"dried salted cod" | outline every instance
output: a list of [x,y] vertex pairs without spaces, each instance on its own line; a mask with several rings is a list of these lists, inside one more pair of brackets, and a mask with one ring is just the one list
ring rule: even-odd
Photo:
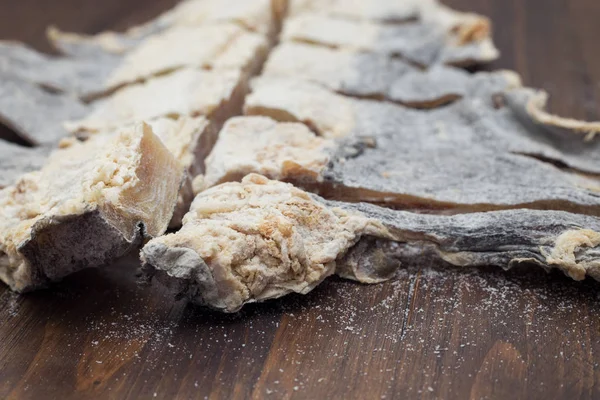
[[394,238],[392,242],[373,238],[349,251],[338,264],[337,273],[344,277],[367,283],[374,283],[390,278],[400,262],[405,265],[417,265],[429,262],[460,267],[476,267],[495,266],[507,269],[519,264],[538,265],[547,270],[559,269],[574,280],[583,280],[588,276],[600,281],[600,220],[596,217],[559,211],[520,209],[456,215],[450,216],[421,214],[391,210],[364,203],[354,204],[334,202],[325,202],[330,207],[338,207],[349,213],[358,212],[384,225]]
[[244,303],[282,296],[290,292],[307,293],[335,271],[335,261],[338,255],[354,245],[361,234],[377,234],[384,227],[363,217],[338,214],[311,198],[308,194],[289,185],[268,180],[258,175],[249,175],[242,183],[228,184],[204,192],[195,199],[190,211],[184,218],[183,228],[175,234],[170,234],[152,241],[142,249],[142,259],[150,273],[156,272],[159,280],[195,301],[228,312],[237,311]]
[[440,140],[436,133],[417,135],[410,140],[400,140],[393,131],[369,138],[354,138],[336,141],[319,138],[301,124],[279,124],[267,118],[255,117],[242,117],[230,120],[221,133],[212,153],[207,159],[204,188],[238,178],[252,172],[264,174],[270,178],[285,180],[319,193],[326,198],[352,202],[368,202],[395,208],[453,213],[522,208],[566,210],[583,214],[600,215],[600,202],[596,192],[600,187],[597,181],[562,171],[554,166],[532,158],[500,151],[479,145]]
[[[264,76],[253,80],[253,91],[247,98],[245,104],[245,113],[249,115],[267,115],[281,121],[296,121],[305,123],[323,137],[342,137],[356,134],[361,129],[365,130],[359,134],[369,135],[382,129],[382,125],[392,128],[385,120],[396,121],[405,117],[420,118],[430,125],[436,113],[443,113],[447,110],[434,110],[429,113],[410,110],[409,108],[434,108],[446,101],[459,100],[462,96],[475,97],[482,101],[492,104],[494,94],[519,85],[519,81],[515,74],[505,71],[492,73],[481,73],[470,76],[461,82],[451,83],[445,82],[436,86],[437,79],[429,73],[424,73],[423,77],[412,76],[423,83],[421,89],[414,87],[409,80],[398,79],[397,84],[392,86],[387,90],[398,102],[402,102],[407,107],[402,107],[375,101],[351,98],[334,93],[322,85],[299,79],[287,77]],[[358,86],[367,89],[368,85]],[[435,75],[436,67],[431,71]]]
[[502,90],[509,86],[520,86],[518,75],[505,71],[490,73],[481,73],[472,75],[461,69],[443,66],[433,66],[430,70],[422,71],[399,59],[383,54],[331,49],[302,43],[286,42],[276,47],[271,53],[262,73],[262,77],[284,77],[307,80],[318,83],[332,90],[346,95],[389,100],[412,107],[429,108],[446,104],[479,91],[482,84],[491,92]]
[[[303,122],[320,135],[327,138],[344,137],[372,137],[391,142],[391,146],[402,154],[410,148],[455,146],[461,155],[471,147],[482,147],[494,152],[524,154],[548,160],[588,173],[600,174],[600,143],[597,139],[589,140],[589,133],[597,132],[598,124],[566,120],[546,113],[541,102],[545,97],[545,93],[526,88],[514,88],[514,74],[508,72],[505,90],[499,90],[497,77],[501,77],[504,73],[484,74],[472,76],[480,84],[470,86],[475,90],[462,99],[446,107],[427,110],[417,110],[393,104],[350,98],[331,92],[322,86],[305,81],[279,78],[257,78],[253,84],[253,93],[246,98],[245,114],[269,116],[279,121]],[[377,147],[384,148],[383,141]],[[407,89],[406,96],[413,91]],[[474,160],[475,154],[467,159]]]
[[142,243],[144,239],[161,235],[166,229],[174,209],[182,179],[182,168],[147,125],[140,124],[135,129],[125,130],[113,137],[100,136],[85,143],[74,144],[53,154],[46,165],[39,171],[24,175],[15,185],[0,191],[0,278],[14,290],[22,292],[40,287],[83,268],[105,264],[121,256]]
[[225,182],[238,181],[250,173],[257,173],[271,178],[269,179],[314,182],[319,181],[325,167],[330,161],[337,144],[334,141],[318,137],[303,124],[295,123],[279,123],[267,117],[237,117],[229,120],[225,125],[212,151],[206,160],[206,173],[196,184],[197,189],[208,188]]
[[246,91],[246,82],[240,71],[233,70],[221,72],[192,69],[184,69],[164,76],[158,77],[143,83],[123,88],[105,99],[99,100],[91,105],[91,112],[83,120],[70,122],[65,125],[69,131],[80,134],[84,136],[117,128],[123,125],[142,120],[150,120],[161,117],[180,116],[205,116],[213,120],[222,122],[232,115],[239,114],[243,101],[243,97]]
[[355,0],[347,0],[328,2],[302,1],[291,1],[291,16],[286,22],[282,36],[283,40],[290,40],[313,43],[330,47],[379,52],[394,55],[399,55],[415,63],[426,66],[439,63],[463,66],[488,62],[497,58],[499,53],[492,43],[490,36],[490,23],[487,18],[474,14],[456,12],[434,1],[382,2],[359,2]]
[[[174,228],[181,226],[181,219],[188,210],[194,196],[192,188],[192,179],[204,171],[204,160],[214,143],[219,128],[205,117],[190,117],[184,115],[180,116],[151,118],[145,121],[152,129],[153,133],[158,137],[183,168],[186,174],[180,190],[178,201],[169,227]],[[108,130],[97,133],[92,137],[111,137],[123,130],[133,128],[135,123],[124,125],[114,130]],[[65,147],[78,142],[74,137],[69,140],[65,140],[60,144]]]
[[139,121],[145,121],[150,124],[156,133],[185,169],[187,173],[187,179],[182,187],[181,194],[171,227],[179,226],[183,215],[188,209],[192,199],[191,178],[204,171],[204,160],[216,140],[217,135],[224,121],[230,117],[241,113],[244,95],[247,91],[247,82],[242,72],[234,70],[219,72],[194,69],[184,69],[162,77],[155,78],[147,82],[123,88],[106,98],[92,104],[88,115],[83,120],[64,123],[67,129],[81,138],[85,138],[96,135],[108,134]]
[[[63,94],[50,94],[36,86],[17,78],[8,77],[0,82],[0,92],[6,95],[0,97],[0,117],[5,124],[15,130],[22,142],[41,147],[25,147],[0,140],[0,164],[2,171],[0,178],[0,188],[13,184],[21,174],[36,170],[42,167],[51,151],[59,147],[67,147],[78,142],[68,138],[68,132],[63,126],[65,119],[83,116],[91,111],[91,107],[84,105],[75,99]],[[214,116],[217,123],[213,123],[204,117],[189,117],[185,115],[178,117],[173,113],[170,118],[164,117],[153,118],[146,121],[168,149],[186,171],[188,178],[182,188],[182,196],[174,217],[175,225],[179,224],[193,197],[190,179],[203,171],[204,166],[203,161],[213,145],[221,122],[231,114],[240,113],[242,100],[240,89],[235,88],[233,81],[230,86],[234,92],[228,99],[214,98]],[[117,135],[122,129],[132,129],[138,119],[134,116],[120,124],[107,125],[101,134]],[[140,99],[149,100],[142,95]]]
[[161,140],[165,146],[174,156],[190,175],[194,176],[200,173],[203,169],[201,162],[204,158],[203,153],[208,145],[205,144],[207,132],[210,128],[210,122],[204,117],[190,117],[182,116],[176,119],[163,118],[147,121],[153,131]]
[[184,67],[202,67],[216,70],[226,68],[239,69],[245,71],[252,68],[255,64],[256,55],[266,52],[267,46],[266,39],[260,35],[246,32],[238,26],[231,24],[209,26],[191,27],[184,26],[172,28],[162,33],[150,37],[130,51],[124,58],[122,63],[111,73],[106,82],[107,87],[117,87],[125,83],[134,82],[155,75],[160,74]]
[[186,67],[213,69],[234,69],[250,74],[257,68],[268,47],[267,40],[263,35],[248,32],[233,23],[194,27],[178,26],[150,36],[122,55],[112,55],[87,59],[75,59],[64,57],[53,57],[41,54],[20,44],[4,43],[0,44],[0,73],[14,73],[23,79],[58,90],[75,94],[84,99],[92,99],[125,85],[140,81]]
[[124,33],[106,31],[93,36],[62,32],[54,26],[48,30],[48,37],[52,44],[64,54],[78,58],[91,58],[106,54],[122,54],[127,52],[138,45],[145,39],[152,35],[162,32],[172,27],[183,26],[193,27],[204,26],[226,23],[234,23],[250,31],[262,34],[272,40],[278,28],[285,9],[285,0],[231,0],[227,1],[219,0],[186,0],[156,18],[142,25],[131,28]]
[[559,268],[575,279],[583,279],[587,274],[599,279],[600,255],[600,222],[597,218],[555,211],[515,210],[452,216],[424,215],[386,209],[372,205],[329,202],[284,183],[269,180],[259,175],[250,174],[240,182],[220,185],[199,194],[186,217],[181,231],[151,240],[142,250],[141,256],[146,272],[168,287],[177,295],[193,302],[227,312],[237,312],[244,304],[279,297],[292,292],[307,293],[335,271],[344,277],[372,283],[389,279],[404,260],[416,263],[431,259],[462,267],[488,265],[508,268],[519,263],[538,264],[546,268]]

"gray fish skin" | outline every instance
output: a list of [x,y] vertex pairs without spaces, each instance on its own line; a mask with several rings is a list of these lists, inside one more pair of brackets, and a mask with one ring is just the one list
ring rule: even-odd
[[21,146],[0,140],[0,189],[8,186],[16,182],[19,177],[25,173],[35,171],[39,169],[44,165],[49,153],[49,149],[41,148],[30,148]]
[[[383,244],[387,255],[406,265],[417,265],[429,262],[436,262],[461,267],[497,266],[507,270],[518,264],[538,265],[547,270],[558,268],[573,279],[580,280],[588,276],[600,281],[600,249],[597,242],[600,229],[600,220],[595,217],[559,211],[529,210],[525,209],[454,215],[450,216],[421,214],[387,209],[364,203],[353,204],[325,201],[329,206],[359,212],[380,222],[387,227],[395,238],[393,245]],[[338,274],[350,278],[364,281],[389,278],[394,271],[386,270],[383,263],[379,271],[366,263],[362,265],[352,264],[357,270],[353,271],[345,267],[338,269]],[[560,254],[573,257],[556,257]]]
[[405,208],[413,204],[416,209],[449,210],[453,212],[487,211],[506,208],[523,208],[564,209],[594,215],[600,215],[600,202],[597,193],[579,185],[570,175],[549,164],[524,156],[508,153],[503,153],[472,143],[468,146],[441,142],[433,135],[424,134],[418,139],[400,141],[393,131],[389,135],[377,135],[374,146],[361,146],[362,142],[350,140],[351,144],[340,146],[322,175],[325,183],[332,186],[326,190],[326,197],[332,198],[361,200]]
[[[41,168],[52,151],[57,148],[60,142],[69,135],[67,131],[63,126],[63,122],[72,118],[80,118],[88,112],[88,107],[72,96],[60,93],[51,93],[34,84],[10,74],[0,73],[0,122],[16,134],[17,138],[8,136],[0,138],[0,188],[11,185],[23,174],[37,170]],[[8,142],[17,139],[19,144]]]
[[0,74],[0,120],[13,129],[26,142],[34,146],[45,146],[55,147],[60,140],[69,134],[61,124],[70,119],[80,118],[89,112],[88,107],[72,96],[59,93],[50,93],[36,85],[12,75]]
[[98,57],[87,59],[74,59],[47,55],[30,48],[23,44],[11,42],[0,42],[0,74],[12,74],[24,80],[38,84],[56,90],[74,94],[82,98],[94,97],[106,90],[105,82],[122,60],[122,56],[102,54]]
[[435,65],[423,71],[404,60],[373,52],[362,52],[334,49],[302,43],[283,42],[272,51],[262,73],[262,77],[280,77],[305,80],[317,83],[344,95],[392,101],[415,108],[432,108],[452,102],[463,97],[481,96],[484,90],[490,93],[497,93],[511,86],[520,84],[518,77],[506,71],[500,71],[492,73],[481,73],[473,75],[462,69],[443,65]]

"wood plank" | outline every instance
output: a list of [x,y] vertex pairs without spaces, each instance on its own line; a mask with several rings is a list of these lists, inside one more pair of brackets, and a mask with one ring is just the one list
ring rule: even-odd
[[[595,337],[600,329],[598,286],[595,282],[575,283],[558,274],[547,275],[538,271],[515,271],[505,274],[495,271],[436,271],[433,265],[402,272],[396,281],[383,285],[365,286],[332,278],[308,296],[295,296],[245,308],[239,315],[226,316],[171,300],[160,287],[140,287],[136,282],[136,261],[127,260],[107,269],[83,271],[48,290],[19,297],[0,286],[0,398],[30,399],[133,398],[356,398],[480,399],[485,398],[599,398],[600,344]],[[599,119],[600,59],[595,45],[600,29],[595,20],[600,13],[600,3],[594,0],[447,0],[448,5],[491,15],[496,27],[495,37],[504,57],[493,66],[521,71],[527,84],[547,89],[553,95],[552,110],[572,117]],[[128,1],[61,0],[53,2],[0,0],[0,38],[21,39],[41,49],[49,49],[42,36],[46,24],[55,23],[62,28],[92,33],[109,28],[123,29],[171,6],[176,0]]]

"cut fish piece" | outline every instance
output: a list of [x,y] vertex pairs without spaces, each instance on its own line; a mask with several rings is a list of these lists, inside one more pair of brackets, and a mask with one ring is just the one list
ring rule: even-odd
[[336,198],[348,201],[364,201],[395,208],[410,209],[418,211],[445,211],[449,213],[461,213],[521,208],[562,210],[591,215],[600,215],[600,200],[592,185],[582,186],[578,179],[552,165],[535,159],[485,148],[474,143],[469,148],[463,145],[441,143],[433,136],[412,142],[397,141],[391,136],[378,136],[372,146],[365,146],[361,143],[341,147],[324,173],[322,189],[316,190],[328,198]]
[[[249,115],[263,115],[270,116],[280,121],[296,121],[303,122],[324,137],[344,137],[356,132],[356,122],[365,121],[364,131],[359,134],[373,134],[373,130],[378,130],[388,117],[395,121],[399,120],[397,115],[421,117],[424,123],[431,123],[430,114],[422,113],[412,113],[409,109],[379,102],[358,100],[336,94],[319,85],[289,77],[285,78],[263,76],[253,80],[253,92],[246,98],[245,113]],[[447,99],[457,100],[462,96],[478,98],[487,103],[492,104],[494,95],[503,91],[520,85],[519,78],[513,73],[505,71],[475,74],[461,81],[450,83],[436,76],[446,77],[457,75],[466,78],[459,71],[443,68],[438,75],[437,66],[428,72],[411,74],[400,78],[388,88],[389,97],[412,108],[427,108],[442,104]],[[416,88],[411,83],[412,79],[421,82],[421,88]],[[368,121],[373,118],[377,118],[378,123],[369,127]]]
[[182,26],[195,27],[226,23],[234,23],[250,31],[263,34],[272,40],[279,27],[286,2],[282,0],[230,0],[226,2],[219,0],[186,0],[156,18],[142,25],[131,28],[124,33],[112,32],[103,32],[93,36],[62,32],[54,26],[48,30],[48,37],[52,44],[63,53],[74,57],[83,58],[95,57],[102,53],[115,54],[122,54],[127,52],[151,35],[159,33],[172,27]]
[[374,52],[389,55],[398,55],[414,63],[424,66],[443,64],[465,66],[489,62],[497,58],[499,54],[489,37],[489,21],[481,19],[465,22],[466,26],[449,24],[444,18],[441,22],[436,19],[419,22],[395,25],[383,24],[366,21],[357,21],[319,14],[302,14],[287,19],[282,34],[282,40],[310,43],[335,48]]
[[330,160],[332,152],[335,146],[332,141],[318,137],[305,126],[297,123],[278,123],[267,117],[237,117],[231,119],[226,123],[212,152],[206,160],[206,173],[203,178],[202,186],[209,187],[225,182],[240,180],[249,173],[257,173],[278,180],[293,180],[297,182],[305,179],[310,182],[317,181],[326,165]]
[[246,79],[240,71],[233,70],[220,72],[206,71],[194,69],[184,69],[165,76],[155,78],[146,82],[121,89],[109,97],[96,102],[92,106],[92,112],[84,119],[66,124],[67,129],[72,132],[86,134],[113,130],[118,127],[138,121],[149,120],[161,117],[178,116],[202,116],[223,121],[232,115],[239,114],[246,89]]
[[335,91],[346,94],[368,97],[385,97],[391,83],[408,73],[416,69],[400,59],[393,59],[383,54],[337,50],[302,43],[284,42],[273,49],[263,69],[262,76],[271,77],[289,77],[308,80],[322,84]]
[[[28,143],[43,146],[34,148],[23,147],[0,141],[0,150],[3,173],[0,179],[0,187],[5,187],[15,182],[20,175],[41,168],[50,152],[59,146],[65,148],[78,142],[67,139],[68,131],[62,126],[65,119],[82,116],[91,111],[89,107],[66,95],[48,93],[36,86],[8,75],[0,84],[0,92],[6,94],[0,97],[0,117],[6,124],[20,133],[19,138]],[[191,178],[204,171],[204,160],[213,145],[221,123],[230,113],[240,113],[242,97],[236,92],[236,106],[226,101],[214,115],[216,123],[212,123],[204,117],[155,118],[147,120],[156,134],[188,173],[188,179],[182,188],[182,197],[178,205],[175,226],[179,225],[183,215],[189,208],[193,195],[191,189]],[[114,135],[124,128],[133,129],[135,117],[120,126],[116,125],[100,133]],[[217,98],[216,104],[222,100]]]
[[175,27],[147,38],[139,43],[136,47],[121,55],[111,55],[86,59],[57,58],[43,55],[20,44],[4,43],[0,45],[0,56],[4,62],[0,62],[0,73],[10,73],[28,81],[57,90],[74,94],[85,100],[92,100],[111,92],[120,87],[186,67],[210,69],[236,69],[250,75],[262,63],[268,48],[267,40],[263,35],[247,32],[235,24],[221,24],[202,27]]
[[[111,73],[106,82],[107,87],[112,88],[184,67],[199,67],[211,69],[226,68],[245,69],[254,64],[254,60],[257,55],[264,54],[268,48],[266,40],[263,36],[246,32],[238,26],[233,24],[223,24],[197,27],[176,27],[149,37],[129,52],[124,58],[121,64]],[[227,53],[230,46],[235,47],[237,51],[242,51],[242,55]],[[242,46],[235,44],[239,40],[243,40]]]
[[65,32],[54,26],[49,26],[46,31],[47,39],[54,48],[64,55],[74,59],[93,59],[97,57],[109,56],[110,57],[115,56],[119,57],[131,50],[149,36],[161,32],[169,27],[158,20],[153,20],[146,24],[129,29],[124,33],[110,31],[106,31],[93,35],[89,35],[71,32]]
[[202,193],[195,200],[189,213],[185,216],[183,228],[175,234],[170,234],[151,241],[142,250],[142,259],[148,272],[157,274],[158,279],[198,304],[205,304],[224,312],[236,312],[245,303],[279,297],[291,292],[307,293],[328,276],[334,273],[336,257],[353,246],[362,234],[373,235],[386,229],[366,218],[337,212],[322,205],[304,192],[282,183],[270,181],[258,175],[249,175],[242,183],[226,184]]
[[106,264],[140,245],[144,239],[161,235],[165,231],[173,213],[183,175],[182,168],[147,125],[140,124],[133,130],[125,130],[115,137],[100,136],[85,143],[74,144],[53,154],[46,165],[39,171],[23,176],[15,185],[0,191],[0,278],[14,290],[21,292],[38,288],[83,268]]
[[[204,160],[212,147],[218,130],[209,120],[202,116],[197,117],[180,116],[176,118],[162,117],[145,121],[151,128],[154,133],[171,153],[183,168],[186,174],[180,190],[178,201],[169,227],[174,229],[180,227],[182,218],[188,210],[194,196],[192,188],[192,179],[204,171]],[[108,137],[114,136],[124,129],[132,129],[137,124],[123,125],[114,131],[104,131],[93,136],[96,137],[103,136]],[[64,148],[78,143],[77,139],[70,141],[64,140],[62,144]]]
[[[424,148],[426,143],[455,145],[467,149],[471,146],[479,146],[498,152],[524,154],[559,163],[583,172],[595,174],[600,173],[600,140],[585,141],[585,135],[556,130],[556,124],[547,124],[545,119],[538,118],[541,110],[535,100],[544,93],[525,88],[508,89],[514,86],[512,74],[506,74],[509,85],[506,92],[497,92],[496,80],[489,77],[502,77],[503,73],[489,75],[485,73],[474,77],[479,84],[471,86],[475,91],[463,99],[443,108],[428,110],[416,110],[392,104],[346,97],[332,92],[321,86],[306,81],[278,78],[258,78],[253,81],[253,93],[246,98],[245,114],[268,116],[282,122],[303,122],[320,135],[327,138],[351,136],[386,136],[398,145],[418,146],[420,142]],[[592,130],[596,124],[579,122],[580,131]],[[551,121],[562,121],[561,126],[565,126],[563,119],[554,116]],[[407,95],[412,91],[404,90]]]
[[520,86],[520,79],[516,74],[505,71],[489,73],[470,74],[464,70],[451,67],[435,66],[426,71],[421,71],[400,60],[383,54],[337,50],[299,43],[288,42],[280,45],[273,50],[263,71],[262,77],[284,77],[307,80],[321,84],[332,90],[346,95],[394,101],[411,107],[430,108],[449,103],[463,97],[479,93],[481,86],[491,93],[498,92],[512,86]]
[[[335,141],[319,139],[301,124],[283,124],[278,127],[270,120],[262,118],[249,117],[235,119],[222,130],[217,143],[207,161],[205,187],[236,179],[251,172],[264,174],[273,179],[283,179],[321,194],[326,198],[352,202],[369,202],[390,207],[425,212],[464,213],[521,208],[565,210],[585,214],[600,215],[600,201],[596,193],[600,186],[598,180],[588,179],[589,185],[582,185],[583,176],[579,179],[546,163],[527,157],[484,147],[474,142],[468,147],[464,144],[441,140],[435,133],[424,132],[408,140],[398,137],[395,130],[372,137]],[[235,149],[230,148],[231,143],[236,143]]]
[[282,122],[302,122],[321,136],[328,138],[343,137],[353,134],[355,124],[355,115],[361,103],[354,99],[336,94],[319,85],[304,81],[293,79],[261,77],[252,81],[252,93],[245,98],[244,111],[245,115],[256,115],[267,116]]
[[600,222],[597,218],[555,211],[515,210],[452,216],[424,215],[386,209],[372,205],[329,202],[282,182],[271,181],[259,175],[250,174],[239,183],[223,184],[203,192],[195,199],[181,231],[151,240],[142,250],[141,257],[146,273],[168,287],[179,297],[226,312],[236,312],[245,304],[279,297],[292,292],[306,294],[334,272],[344,277],[368,283],[379,282],[391,278],[402,262],[421,263],[432,259],[459,267],[497,266],[507,269],[519,263],[537,264],[547,269],[558,268],[578,281],[588,275],[600,279]]
[[65,120],[83,117],[88,111],[86,106],[75,99],[67,95],[49,93],[35,85],[11,75],[0,73],[0,121],[9,127],[26,143],[33,146],[40,146],[55,147],[61,139],[68,135],[62,124]]

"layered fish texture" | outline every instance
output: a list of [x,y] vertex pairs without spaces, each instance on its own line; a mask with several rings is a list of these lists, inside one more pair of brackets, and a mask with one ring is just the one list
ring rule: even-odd
[[[577,281],[589,276],[600,281],[599,123],[579,121],[553,115],[546,110],[547,93],[522,86],[519,75],[511,71],[471,72],[500,56],[492,41],[490,20],[482,16],[453,10],[434,0],[186,0],[153,20],[122,33],[104,32],[92,37],[49,29],[49,39],[64,55],[52,58],[15,43],[0,44],[5,63],[0,63],[1,90],[22,94],[17,102],[0,101],[0,119],[14,131],[13,143],[0,142],[5,198],[29,190],[29,206],[78,202],[83,209],[70,209],[57,229],[34,218],[55,220],[52,208],[42,207],[30,222],[10,223],[4,228],[3,279],[16,289],[33,288],[85,266],[106,263],[113,256],[143,245],[130,228],[144,226],[139,237],[153,237],[140,250],[146,277],[171,289],[174,295],[226,312],[236,312],[245,304],[279,297],[292,292],[307,293],[332,274],[369,284],[392,279],[399,267],[431,261],[442,267],[496,266],[507,269],[519,264],[559,270]],[[100,167],[95,158],[72,167],[62,180],[55,171],[69,158],[92,152],[104,153],[136,132],[154,145],[134,147],[139,156],[113,157],[120,171],[136,170],[134,160],[147,159],[147,174],[135,174],[141,193],[154,184],[156,215],[145,214],[123,194],[118,202],[108,193],[89,199],[87,181]],[[74,259],[86,253],[87,241],[77,250],[61,245],[69,232],[101,229],[118,230],[74,267],[48,261]],[[0,205],[7,215],[31,215],[8,201]],[[43,229],[60,231],[51,247],[43,238]],[[46,187],[40,196],[24,182]],[[71,181],[71,191],[52,191]],[[117,187],[125,194],[128,179]],[[19,174],[42,169],[21,179]]]
[[7,127],[0,136],[1,198],[0,258],[1,278],[18,292],[36,289],[85,267],[104,265],[125,254],[140,248],[150,238],[162,235],[168,227],[178,228],[193,199],[191,179],[204,171],[204,159],[210,151],[224,122],[233,116],[241,114],[244,98],[249,89],[249,79],[260,70],[280,28],[285,4],[279,1],[259,0],[237,1],[234,8],[223,1],[185,1],[151,22],[122,34],[107,32],[90,37],[48,29],[50,41],[63,53],[60,57],[42,54],[20,43],[0,42],[0,121]]

